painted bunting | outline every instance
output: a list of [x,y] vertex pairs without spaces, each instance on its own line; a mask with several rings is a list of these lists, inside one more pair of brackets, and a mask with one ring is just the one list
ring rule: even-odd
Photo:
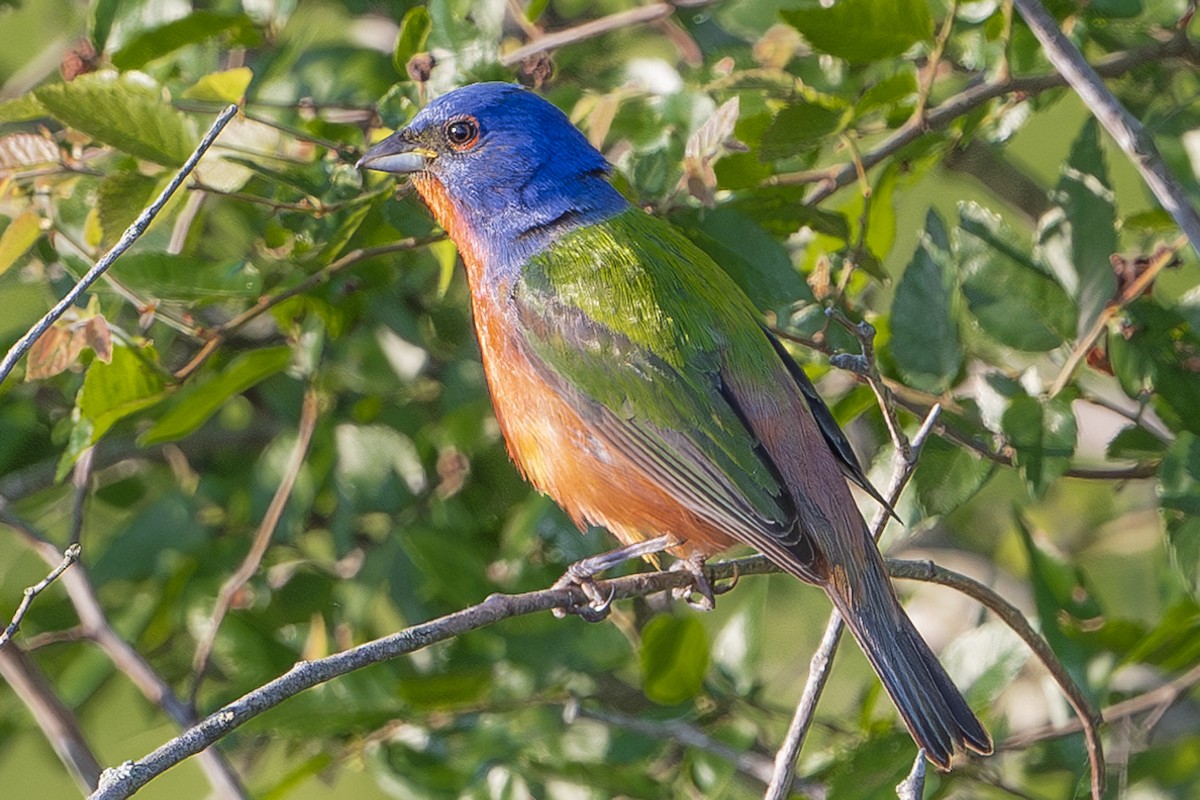
[[704,252],[668,223],[633,207],[609,184],[610,165],[557,108],[528,90],[499,82],[463,87],[435,99],[404,128],[368,150],[358,166],[407,176],[458,248],[466,267],[476,330],[495,412],[512,458],[529,482],[556,500],[579,526],[602,525],[628,546],[669,534],[672,554],[698,560],[739,543],[754,546],[785,571],[824,590],[848,624],[917,742],[935,765],[946,769],[957,750],[991,753],[991,739],[904,612],[845,479],[871,487],[843,434],[807,377],[761,320],[758,311],[730,277]]

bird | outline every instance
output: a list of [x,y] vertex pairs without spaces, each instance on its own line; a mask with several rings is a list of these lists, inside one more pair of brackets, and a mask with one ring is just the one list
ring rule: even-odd
[[561,110],[532,91],[511,83],[485,82],[456,88],[432,100],[402,128],[366,150],[357,167],[406,176],[456,246],[465,266],[475,330],[497,421],[514,464],[536,489],[554,499],[579,527],[604,527],[632,553],[661,548],[692,564],[738,544],[753,546],[783,571],[824,590],[863,650],[918,746],[936,767],[948,770],[956,752],[992,753],[992,739],[905,613],[891,584],[886,567],[846,480],[874,491],[830,411],[749,298],[714,260],[675,227],[630,203],[610,182],[612,167]]

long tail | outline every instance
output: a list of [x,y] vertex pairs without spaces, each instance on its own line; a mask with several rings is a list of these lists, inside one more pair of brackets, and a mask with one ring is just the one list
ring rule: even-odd
[[833,580],[824,587],[874,668],[917,744],[924,749],[929,760],[942,769],[947,769],[955,751],[964,748],[986,755],[993,751],[992,740],[902,608],[880,561],[869,571],[881,573],[869,579],[859,575],[852,588]]

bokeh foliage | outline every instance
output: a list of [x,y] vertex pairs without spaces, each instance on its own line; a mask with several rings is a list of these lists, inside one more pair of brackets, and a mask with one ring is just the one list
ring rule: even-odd
[[[990,582],[1034,616],[1056,653],[1101,707],[1141,695],[1197,666],[1200,652],[1200,264],[1173,227],[1118,150],[1054,74],[1033,36],[1002,1],[744,0],[694,4],[508,65],[504,56],[541,34],[632,8],[628,1],[243,2],[0,2],[0,342],[5,349],[111,245],[184,160],[223,103],[243,102],[245,112],[137,245],[0,388],[0,505],[60,546],[71,536],[74,465],[95,447],[83,525],[84,564],[115,627],[184,698],[217,593],[242,560],[285,471],[306,392],[321,400],[313,439],[261,570],[235,597],[196,703],[208,711],[308,659],[478,602],[491,592],[544,588],[572,561],[608,545],[600,532],[580,536],[552,503],[530,492],[509,463],[489,408],[457,257],[413,195],[352,167],[366,143],[410,119],[427,97],[476,79],[523,80],[564,109],[615,166],[615,183],[634,201],[687,230],[797,342],[797,352],[880,479],[887,477],[892,449],[871,392],[825,360],[858,344],[823,313],[828,306],[877,326],[879,360],[910,425],[938,399],[947,408],[900,509],[908,529],[888,536],[893,552],[926,554]],[[222,746],[256,797],[756,797],[762,787],[716,745],[765,760],[779,741],[827,608],[821,593],[774,576],[748,579],[706,616],[656,600],[625,605],[604,625],[542,616],[513,620],[303,694],[241,729]],[[1156,142],[1186,190],[1200,196],[1200,58],[1184,0],[1057,0],[1048,6]],[[1065,705],[1007,631],[949,592],[918,588],[910,608],[999,740],[1066,720]],[[911,764],[912,748],[861,656],[845,649],[800,772],[834,798],[886,797]],[[140,756],[173,728],[87,640],[39,646],[33,654],[108,765]],[[1161,718],[1130,717],[1107,729],[1116,786],[1162,798],[1200,794],[1200,718],[1191,685]],[[1062,734],[929,779],[936,797],[1071,797],[1087,773],[1080,736]],[[23,796],[66,796],[73,790],[17,696],[0,687],[0,783]],[[0,615],[46,570],[19,535],[0,523]],[[25,620],[23,645],[76,624],[69,600],[52,589]],[[183,768],[146,788],[145,797],[202,796],[202,778]],[[981,86],[1011,79],[1014,87],[918,126]],[[1146,269],[1164,266],[1151,290],[1109,308]],[[1055,377],[1082,340],[1084,362],[1051,397]],[[367,259],[356,253],[411,237],[414,247]],[[255,305],[312,279],[309,288],[267,308]],[[888,140],[916,125],[918,133],[896,148]],[[713,746],[681,741],[681,724]]]

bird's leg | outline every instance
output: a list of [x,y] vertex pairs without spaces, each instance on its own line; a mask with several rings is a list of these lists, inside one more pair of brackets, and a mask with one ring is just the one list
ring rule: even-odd
[[[714,586],[705,571],[705,555],[693,554],[675,562],[670,569],[674,571],[683,571],[689,573],[692,579],[692,585],[680,587],[672,590],[673,597],[678,600],[683,600],[697,610],[708,611],[715,608],[715,597],[734,589],[738,581],[738,573],[735,571],[729,584],[722,586]],[[701,595],[699,600],[692,600],[693,593]]]
[[607,618],[613,598],[611,593],[606,596],[599,588],[594,579],[596,575],[630,560],[659,553],[679,543],[678,539],[668,534],[633,544],[581,560],[570,565],[564,574],[554,583],[553,588],[578,588],[588,599],[588,604],[564,609],[554,609],[555,615],[561,617],[573,612],[589,622],[597,622]]

